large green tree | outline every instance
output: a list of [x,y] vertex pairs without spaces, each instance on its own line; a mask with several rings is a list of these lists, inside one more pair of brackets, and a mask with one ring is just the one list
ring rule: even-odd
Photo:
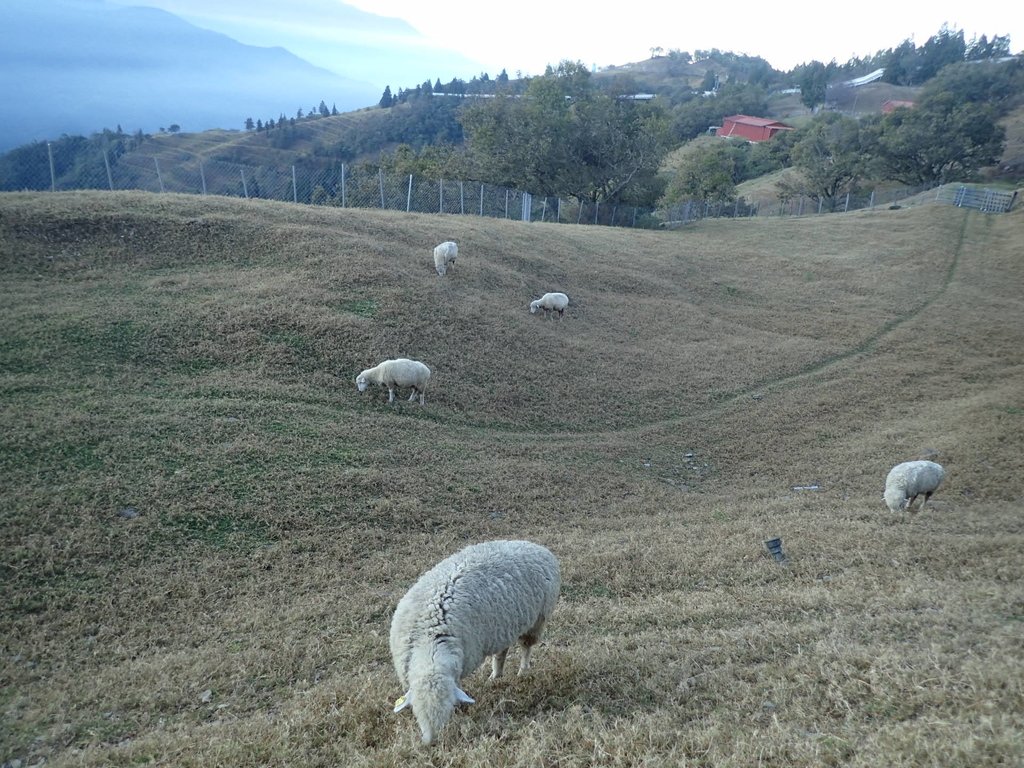
[[813,110],[825,102],[829,80],[836,69],[834,62],[828,65],[813,60],[810,64],[804,65],[799,79],[801,98],[801,102],[809,109]]
[[469,104],[461,114],[468,150],[478,176],[493,183],[525,189],[539,195],[567,195],[582,201],[650,203],[656,194],[656,176],[668,134],[667,121],[657,105],[614,97],[594,89],[589,72],[579,63],[564,62],[544,76],[532,79],[521,97],[499,93],[496,98]]
[[794,180],[785,182],[783,192],[803,194],[823,200],[828,204],[829,210],[835,210],[840,198],[856,189],[857,181],[864,175],[866,158],[861,146],[860,125],[856,119],[834,112],[827,112],[820,115],[810,124],[801,131],[790,152],[791,163],[799,173]]
[[665,208],[687,200],[716,203],[731,201],[735,198],[740,149],[734,142],[719,137],[705,136],[689,142],[670,154],[664,161],[663,171],[666,181],[665,192],[659,204]]
[[898,109],[871,125],[874,157],[880,176],[912,185],[922,185],[972,179],[979,169],[996,163],[1005,145],[1005,129],[997,124],[995,110],[988,104],[959,101],[952,93],[940,93],[910,108]]

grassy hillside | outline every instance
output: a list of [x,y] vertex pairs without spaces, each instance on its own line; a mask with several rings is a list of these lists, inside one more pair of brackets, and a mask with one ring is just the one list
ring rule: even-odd
[[[995,216],[935,205],[819,217],[706,222],[677,232],[646,232],[140,193],[0,194],[0,475],[3,479],[0,760],[54,766],[328,766],[937,765],[975,768],[1024,760],[1022,688],[1024,375],[1024,212]],[[489,683],[481,669],[463,682],[478,704],[459,710],[435,748],[421,748],[413,717],[390,713],[399,690],[386,645],[392,607],[420,572],[470,541],[524,537],[548,545],[562,559],[563,594],[528,676]],[[880,500],[888,467],[923,454],[944,463],[949,479],[923,514],[890,514]],[[354,389],[357,371],[398,354],[419,358],[434,369],[425,407]],[[573,299],[563,322],[528,314],[528,301],[557,288]],[[433,273],[430,248],[448,237],[460,243],[460,260],[443,280]],[[762,540],[781,535],[790,563],[766,558]]]

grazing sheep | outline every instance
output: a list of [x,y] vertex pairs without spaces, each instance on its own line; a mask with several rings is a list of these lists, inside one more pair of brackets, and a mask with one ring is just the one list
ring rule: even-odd
[[550,292],[545,294],[540,298],[533,301],[529,305],[531,314],[535,314],[538,309],[543,309],[546,317],[548,316],[551,311],[557,311],[560,319],[564,316],[564,312],[569,302],[567,295],[560,292]]
[[448,268],[448,264],[454,265],[458,252],[458,247],[456,243],[452,241],[445,241],[435,247],[433,252],[435,268],[439,276],[444,276]]
[[430,369],[424,363],[404,358],[383,361],[374,367],[362,371],[355,380],[358,391],[364,393],[370,384],[387,387],[389,394],[388,403],[394,402],[395,388],[412,387],[412,392],[408,401],[413,401],[418,393],[421,406],[425,404],[425,390],[431,374]]
[[884,496],[884,501],[892,512],[909,509],[918,495],[925,494],[918,511],[923,511],[927,502],[943,481],[945,474],[944,468],[935,462],[923,460],[917,460],[898,464],[891,469],[886,478]]
[[518,674],[528,670],[532,647],[539,641],[546,621],[555,607],[560,588],[560,570],[557,558],[543,546],[522,540],[496,540],[469,546],[445,559],[423,574],[398,603],[390,628],[390,647],[397,676],[406,693],[395,703],[394,712],[411,706],[420,728],[423,743],[431,743],[447,723],[457,703],[475,703],[460,687],[460,679],[472,673],[488,655],[493,656],[491,679],[501,676],[509,648],[519,640],[523,649]]

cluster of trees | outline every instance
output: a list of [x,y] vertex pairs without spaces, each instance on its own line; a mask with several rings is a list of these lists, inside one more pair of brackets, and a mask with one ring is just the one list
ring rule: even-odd
[[[716,202],[733,201],[737,183],[783,168],[793,169],[781,194],[809,194],[831,201],[867,180],[896,180],[910,185],[967,178],[999,157],[1004,139],[995,122],[1024,94],[1020,58],[1003,61],[1009,38],[977,39],[965,44],[962,33],[944,28],[918,49],[910,43],[841,65],[812,62],[783,75],[759,58],[717,51],[655,53],[680,77],[666,77],[658,87],[642,89],[656,97],[639,100],[635,72],[609,72],[598,78],[579,63],[563,62],[539,77],[510,79],[504,69],[496,79],[484,74],[470,80],[432,81],[393,93],[386,88],[378,110],[371,110],[337,141],[313,140],[303,126],[311,120],[339,114],[325,103],[290,118],[245,121],[246,130],[264,134],[269,145],[282,150],[304,145],[308,161],[351,162],[373,155],[367,165],[401,173],[471,180],[524,189],[539,195],[568,196],[582,201],[655,207],[686,199]],[[893,82],[928,80],[914,109],[860,119],[825,111],[801,130],[785,132],[766,144],[750,145],[706,136],[729,114],[767,114],[769,89],[799,84],[809,107],[822,103],[830,83],[864,74],[882,66]],[[111,163],[146,137],[126,137],[119,129],[75,142],[65,136],[55,148],[58,165],[75,174],[75,157],[102,146]],[[3,179],[17,179],[23,164],[46,169],[35,155],[48,150],[44,143],[5,155]],[[707,66],[701,87],[691,87],[694,59]]]
[[458,121],[465,140],[426,142],[418,148],[404,143],[381,156],[380,165],[388,170],[432,177],[472,179],[527,190],[539,195],[567,196],[581,201],[663,207],[687,200],[717,203],[734,202],[738,183],[782,169],[792,169],[778,190],[782,197],[800,194],[823,200],[829,207],[864,183],[890,180],[913,186],[971,179],[979,169],[997,162],[1006,139],[997,121],[1024,98],[1024,68],[1020,59],[982,63],[961,61],[947,66],[923,88],[913,108],[859,119],[835,112],[821,112],[804,128],[779,134],[769,142],[753,144],[707,136],[709,126],[717,126],[726,114],[763,114],[768,100],[763,89],[749,83],[725,83],[710,97],[698,95],[673,105],[658,99],[640,101],[611,94],[595,85],[593,77],[582,65],[564,62],[543,77],[531,78],[522,94],[496,93],[494,98],[470,100],[446,117]]
[[821,112],[802,129],[780,133],[769,142],[754,145],[711,138],[685,146],[668,157],[664,169],[668,181],[661,205],[671,205],[687,199],[718,203],[735,201],[737,184],[775,170],[791,169],[779,189],[781,197],[805,195],[824,201],[831,210],[844,195],[857,192],[863,183],[889,180],[913,186],[972,179],[978,170],[996,163],[1005,145],[1005,130],[996,122],[1024,100],[1024,64],[1019,58],[999,63],[963,62],[947,66],[923,87],[913,107],[902,107],[889,114],[858,119],[836,112]]

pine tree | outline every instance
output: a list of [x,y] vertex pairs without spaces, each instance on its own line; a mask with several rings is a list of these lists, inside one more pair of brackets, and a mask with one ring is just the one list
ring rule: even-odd
[[391,92],[390,85],[386,86],[382,96],[379,102],[379,106],[383,108],[391,107],[394,103],[394,98]]

